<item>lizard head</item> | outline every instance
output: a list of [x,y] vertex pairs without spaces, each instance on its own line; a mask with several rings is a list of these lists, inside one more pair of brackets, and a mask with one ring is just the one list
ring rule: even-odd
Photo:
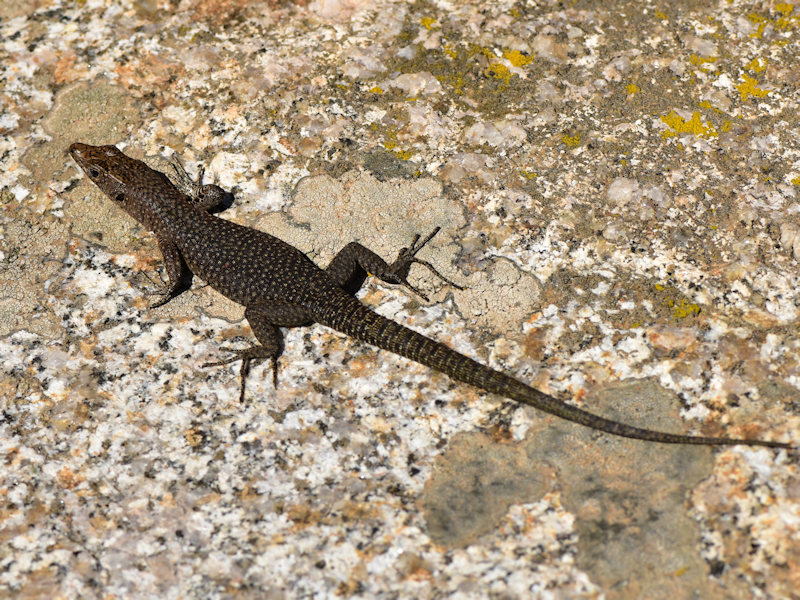
[[93,146],[81,143],[74,143],[69,146],[68,152],[92,181],[110,198],[116,202],[120,203],[124,201],[125,192],[129,189],[131,181],[126,181],[126,166],[128,162],[134,162],[113,145]]

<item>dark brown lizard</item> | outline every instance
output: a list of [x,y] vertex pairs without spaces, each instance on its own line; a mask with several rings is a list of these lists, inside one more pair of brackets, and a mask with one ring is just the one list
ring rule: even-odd
[[204,366],[220,365],[242,360],[240,400],[244,398],[246,377],[252,360],[271,359],[275,383],[277,375],[277,360],[282,351],[283,337],[279,328],[323,324],[345,334],[403,356],[486,391],[504,396],[570,421],[615,435],[656,442],[713,445],[748,445],[791,449],[791,444],[781,442],[672,434],[639,428],[597,416],[541,392],[516,379],[470,359],[445,346],[377,314],[354,297],[369,273],[388,283],[404,285],[418,293],[406,280],[413,263],[422,264],[441,277],[430,264],[415,256],[439,229],[420,242],[418,237],[390,264],[362,245],[352,241],[337,254],[325,270],[320,268],[296,248],[269,234],[216,217],[208,212],[227,193],[217,186],[193,184],[193,198],[179,190],[167,176],[126,155],[113,146],[96,146],[74,143],[68,151],[93,182],[122,209],[154,233],[162,253],[169,281],[162,299],[153,306],[162,305],[179,293],[186,268],[230,299],[245,306],[245,316],[258,342],[247,349],[234,351],[233,358]]

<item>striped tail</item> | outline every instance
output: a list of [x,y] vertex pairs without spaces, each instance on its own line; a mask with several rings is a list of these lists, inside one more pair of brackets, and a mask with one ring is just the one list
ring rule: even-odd
[[762,440],[752,440],[716,437],[705,437],[666,433],[636,427],[601,417],[565,403],[503,373],[490,368],[389,319],[383,317],[349,296],[347,301],[319,316],[318,321],[347,335],[402,356],[441,372],[456,380],[466,383],[486,391],[510,398],[561,418],[598,430],[623,437],[663,443],[707,445],[743,445],[779,448],[792,448],[791,444]]

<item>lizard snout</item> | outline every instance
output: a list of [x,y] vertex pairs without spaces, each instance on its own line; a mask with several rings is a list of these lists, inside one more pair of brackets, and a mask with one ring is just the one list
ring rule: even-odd
[[89,146],[85,144],[75,142],[77,143],[72,143],[69,147],[67,151],[73,158],[77,159],[82,156],[82,155]]

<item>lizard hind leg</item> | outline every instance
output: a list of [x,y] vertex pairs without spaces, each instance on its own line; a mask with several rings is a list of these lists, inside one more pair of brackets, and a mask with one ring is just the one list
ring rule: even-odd
[[277,373],[278,365],[277,360],[280,355],[282,348],[282,342],[281,347],[277,348],[263,345],[256,345],[240,350],[229,348],[221,348],[219,350],[233,352],[234,356],[224,360],[204,363],[202,367],[220,366],[241,360],[242,362],[240,370],[240,394],[239,398],[240,402],[244,401],[246,385],[246,378],[252,361],[267,358],[271,359],[273,371],[273,383],[277,388]]
[[416,236],[409,247],[401,249],[393,263],[388,263],[368,248],[357,242],[351,242],[336,255],[326,269],[327,274],[332,277],[334,281],[348,293],[354,295],[360,288],[369,273],[387,283],[404,285],[427,301],[429,298],[407,280],[412,264],[416,263],[426,267],[444,282],[458,289],[464,288],[446,278],[434,268],[432,264],[427,261],[416,258],[416,254],[441,230],[437,226],[429,235],[420,242],[421,235]]
[[202,367],[219,366],[242,360],[240,371],[240,402],[244,401],[247,375],[252,361],[266,359],[270,359],[272,365],[273,383],[276,388],[278,383],[278,359],[283,351],[283,335],[279,327],[289,327],[309,325],[313,322],[306,309],[298,306],[284,303],[264,302],[248,305],[245,311],[245,316],[258,343],[242,350],[224,348],[220,350],[233,352],[233,357],[224,360],[206,363]]

